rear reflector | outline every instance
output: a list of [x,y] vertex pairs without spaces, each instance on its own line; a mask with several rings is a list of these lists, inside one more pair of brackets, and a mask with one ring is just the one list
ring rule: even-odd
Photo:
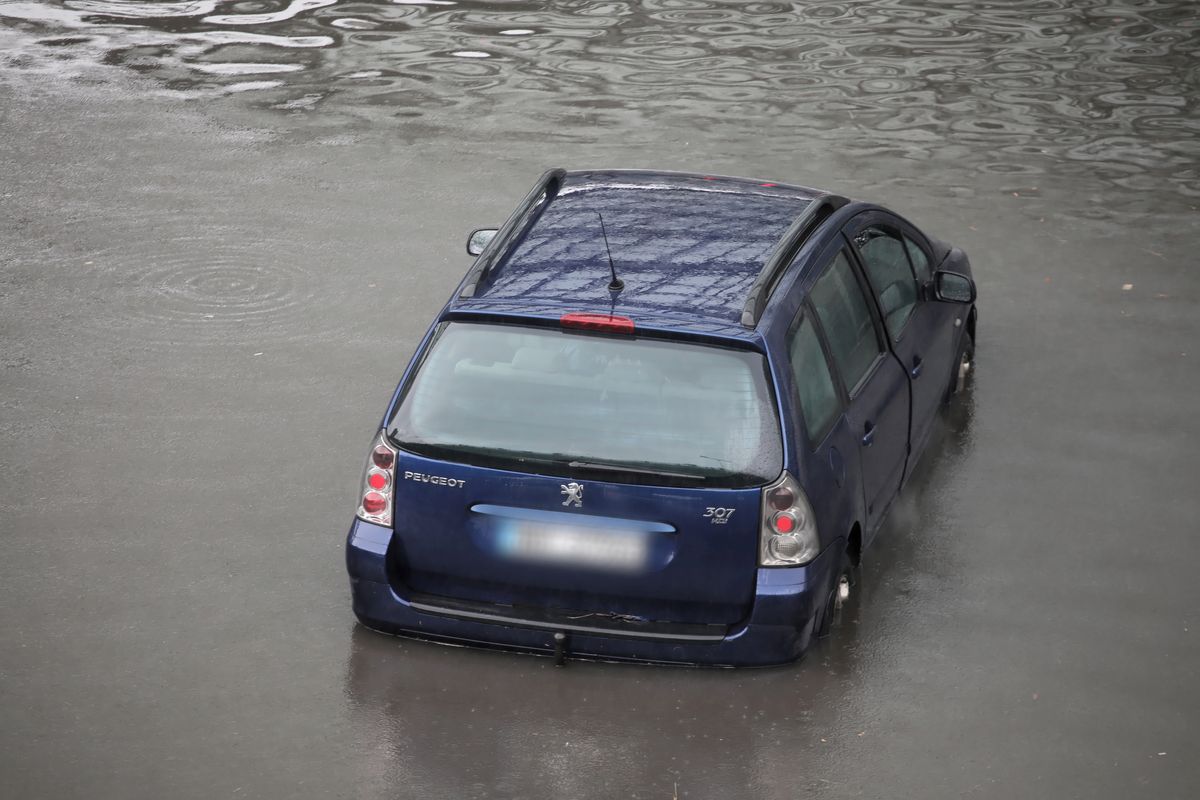
[[613,333],[632,334],[635,330],[633,319],[605,314],[587,313],[569,313],[561,316],[560,323],[562,327]]

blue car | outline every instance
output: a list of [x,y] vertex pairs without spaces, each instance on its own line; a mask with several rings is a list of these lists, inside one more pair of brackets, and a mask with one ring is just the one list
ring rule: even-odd
[[977,296],[967,256],[882,207],[805,187],[748,179],[662,172],[552,170],[544,174],[502,228],[472,232],[467,251],[478,257],[419,345],[385,413],[369,454],[346,551],[355,615],[370,629],[446,642],[502,647],[567,658],[740,666],[791,662],[830,629],[851,589],[856,567],[928,443],[941,405],[963,388],[972,364]]

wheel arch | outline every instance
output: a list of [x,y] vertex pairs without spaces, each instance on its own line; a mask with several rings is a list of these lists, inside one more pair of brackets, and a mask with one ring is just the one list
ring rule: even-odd
[[857,567],[861,566],[863,542],[861,525],[856,521],[852,527],[847,537],[847,552],[852,566]]

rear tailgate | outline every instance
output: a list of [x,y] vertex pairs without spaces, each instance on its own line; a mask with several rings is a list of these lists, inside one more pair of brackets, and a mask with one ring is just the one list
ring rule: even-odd
[[760,490],[637,485],[522,473],[430,459],[401,452],[396,471],[394,537],[388,560],[394,588],[400,596],[434,605],[501,609],[506,615],[536,617],[543,612],[577,613],[579,617],[627,617],[631,620],[704,625],[730,625],[749,614],[755,587]]

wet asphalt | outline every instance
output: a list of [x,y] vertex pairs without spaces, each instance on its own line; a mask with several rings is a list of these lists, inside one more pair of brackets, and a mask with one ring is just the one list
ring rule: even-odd
[[[814,60],[798,45],[792,73],[769,55],[803,37],[772,4],[654,3],[637,12],[594,3],[490,6],[334,5],[240,29],[302,42],[206,40],[196,29],[231,23],[83,18],[84,3],[0,5],[0,797],[826,798],[1194,798],[1200,790],[1200,557],[1196,399],[1200,394],[1200,190],[1194,9],[1187,3],[1032,4],[1009,13],[891,2],[872,8],[810,3],[808,19],[837,51]],[[352,616],[341,553],[367,443],[417,339],[470,263],[462,248],[468,229],[500,222],[541,169],[554,165],[688,169],[802,182],[884,202],[971,255],[981,294],[976,378],[964,405],[951,415],[867,559],[860,591],[839,630],[796,665],[750,672],[572,663],[393,639],[361,629]],[[256,63],[269,51],[285,66],[247,89],[246,66],[187,73],[200,62]],[[397,67],[345,89],[377,53]],[[211,5],[246,14],[293,7],[266,2]],[[533,31],[526,51],[486,27]]]

